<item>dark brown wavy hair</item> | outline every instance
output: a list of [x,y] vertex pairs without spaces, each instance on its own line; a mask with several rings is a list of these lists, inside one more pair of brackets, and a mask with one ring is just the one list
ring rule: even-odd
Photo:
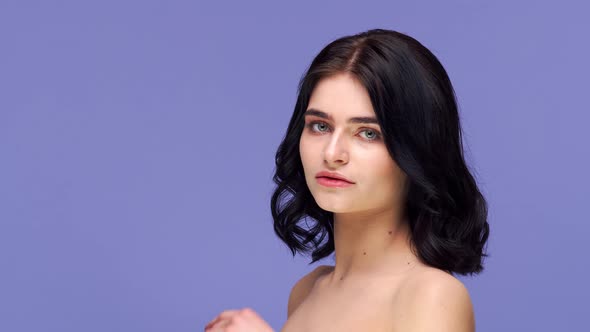
[[[331,254],[334,250],[333,213],[322,209],[317,205],[306,184],[299,149],[299,141],[304,125],[304,115],[312,91],[320,79],[338,73],[350,73],[363,84],[369,95],[377,118],[383,131],[384,140],[391,157],[408,177],[408,184],[404,207],[411,231],[412,246],[422,261],[431,266],[463,275],[482,272],[483,268],[484,247],[488,238],[487,204],[464,160],[461,130],[455,93],[447,73],[435,55],[414,38],[396,31],[381,29],[374,29],[354,35],[345,36],[331,42],[318,53],[299,83],[297,101],[285,135],[276,153],[276,166],[273,180],[277,185],[271,197],[271,206],[275,233],[289,248],[294,256],[296,252],[311,253],[311,264]],[[312,220],[312,226],[302,227],[302,222]]]

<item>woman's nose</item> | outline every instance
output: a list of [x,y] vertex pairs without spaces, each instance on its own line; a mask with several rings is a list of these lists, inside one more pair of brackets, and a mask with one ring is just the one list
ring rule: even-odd
[[324,150],[324,160],[327,164],[332,165],[345,164],[348,162],[349,156],[347,144],[342,134],[337,134],[335,133],[328,142]]

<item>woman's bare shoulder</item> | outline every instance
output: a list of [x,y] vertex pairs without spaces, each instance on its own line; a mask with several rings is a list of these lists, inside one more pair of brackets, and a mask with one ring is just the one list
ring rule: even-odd
[[449,272],[423,264],[421,265],[417,265],[415,269],[411,272],[411,276],[407,280],[424,287],[424,284],[431,285],[436,285],[445,284],[449,283],[457,285],[461,282]]
[[288,303],[288,317],[293,313],[300,304],[307,296],[313,287],[318,278],[323,275],[330,272],[334,267],[327,265],[320,265],[302,277],[295,283],[290,292]]
[[403,302],[406,309],[405,315],[410,323],[405,330],[410,331],[417,329],[424,328],[424,330],[435,329],[442,331],[473,331],[475,327],[473,308],[468,290],[461,281],[449,273],[435,268],[423,268],[415,271],[411,277],[407,279],[402,289],[403,295],[399,299]]

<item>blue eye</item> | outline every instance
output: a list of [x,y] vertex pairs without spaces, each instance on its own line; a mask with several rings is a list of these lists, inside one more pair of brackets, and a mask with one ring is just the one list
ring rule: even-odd
[[[322,122],[314,122],[310,123],[310,125],[313,130],[313,126],[317,124],[318,125],[322,125],[326,127],[327,128],[326,124]],[[320,132],[323,132],[323,130],[320,130]]]
[[376,140],[380,139],[381,136],[380,135],[377,131],[370,129],[366,129],[361,132],[368,132],[373,133],[373,138],[368,138],[368,140]]

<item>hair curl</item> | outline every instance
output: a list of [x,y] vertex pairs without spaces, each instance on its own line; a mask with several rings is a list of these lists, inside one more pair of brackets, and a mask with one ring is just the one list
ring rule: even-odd
[[[412,244],[421,260],[428,265],[462,275],[480,273],[483,269],[482,258],[489,255],[483,252],[489,233],[487,218],[487,204],[464,160],[461,130],[455,93],[447,73],[435,55],[414,38],[396,31],[381,29],[373,29],[355,35],[345,36],[331,42],[318,53],[299,82],[297,101],[285,135],[276,152],[273,180],[277,186],[270,199],[275,233],[289,248],[294,256],[296,252],[311,253],[313,263],[331,254],[334,250],[333,213],[322,209],[317,205],[306,184],[299,149],[299,142],[304,126],[303,115],[306,110],[313,89],[320,79],[338,73],[349,73],[358,79],[368,92],[389,153],[408,178],[405,200],[405,212],[410,226]],[[298,224],[310,217],[316,224],[305,229]]]

